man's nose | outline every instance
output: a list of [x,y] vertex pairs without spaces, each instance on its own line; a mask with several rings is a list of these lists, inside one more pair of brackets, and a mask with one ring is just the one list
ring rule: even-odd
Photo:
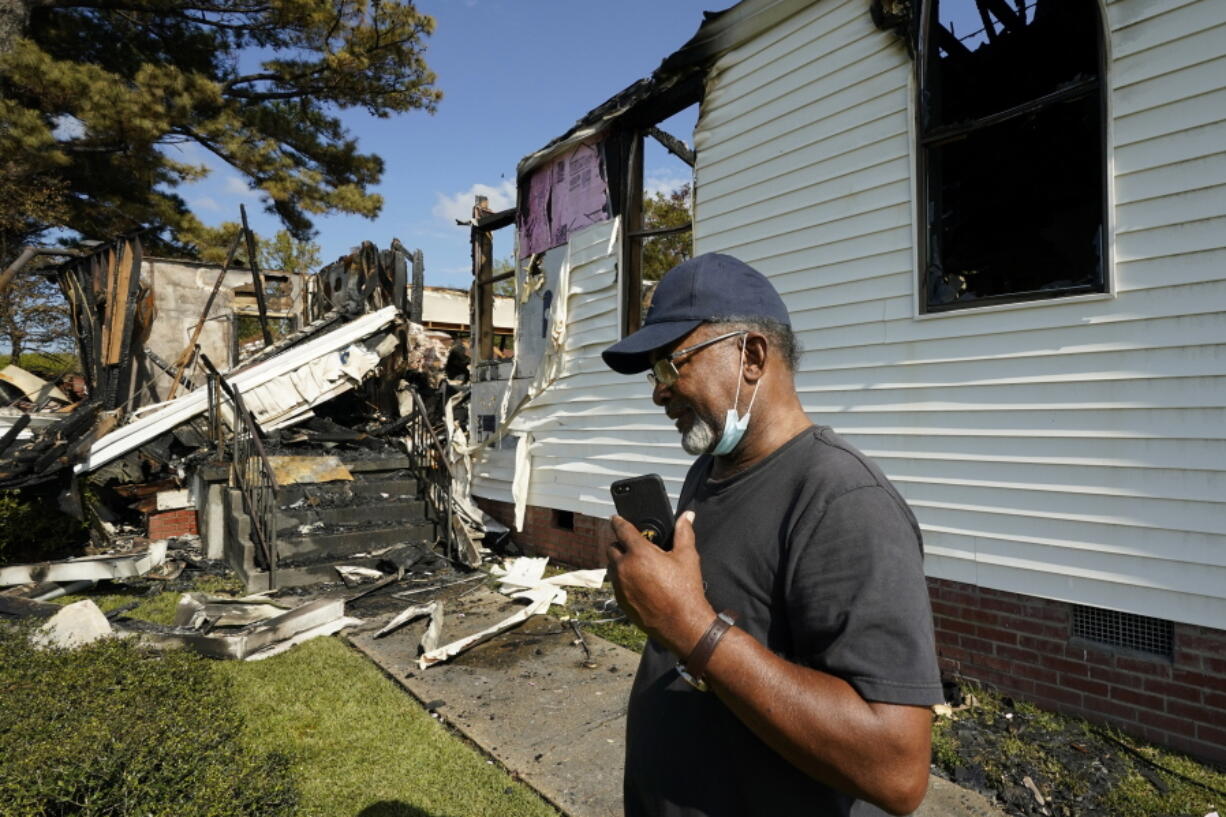
[[671,392],[669,387],[660,382],[656,382],[653,387],[652,392],[652,399],[654,404],[662,407],[666,406],[671,395]]

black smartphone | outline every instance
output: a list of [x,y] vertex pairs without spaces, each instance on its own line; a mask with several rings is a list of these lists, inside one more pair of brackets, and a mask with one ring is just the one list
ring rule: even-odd
[[662,479],[658,474],[647,474],[613,482],[609,488],[618,514],[636,526],[643,536],[665,550],[671,550],[674,513]]

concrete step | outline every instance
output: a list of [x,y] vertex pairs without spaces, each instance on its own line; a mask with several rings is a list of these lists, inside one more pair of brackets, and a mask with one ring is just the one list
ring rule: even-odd
[[434,538],[434,525],[428,522],[418,521],[410,524],[399,524],[389,527],[370,527],[323,531],[302,536],[278,537],[277,551],[280,559],[299,560],[327,554],[340,555],[363,552],[373,549],[401,543],[428,541]]
[[308,585],[324,582],[336,582],[340,579],[335,567],[341,564],[376,569],[380,559],[376,557],[350,558],[300,566],[284,566],[277,569],[274,576],[263,570],[256,568],[241,569],[235,570],[245,585],[247,592],[254,593],[272,589]]
[[293,504],[305,497],[314,497],[329,500],[328,504],[335,504],[332,499],[340,501],[356,497],[372,497],[389,498],[407,496],[416,497],[418,488],[417,480],[410,478],[382,479],[364,479],[346,481],[282,486],[278,492],[278,504],[282,507]]
[[407,454],[381,455],[377,457],[357,457],[340,454],[339,457],[352,474],[367,474],[408,469],[410,464]]
[[425,515],[425,501],[414,499],[389,499],[382,502],[322,508],[306,507],[295,509],[279,509],[278,514],[278,536],[292,537],[299,526],[322,523],[329,527],[339,525],[373,521],[396,522],[412,522],[422,520]]

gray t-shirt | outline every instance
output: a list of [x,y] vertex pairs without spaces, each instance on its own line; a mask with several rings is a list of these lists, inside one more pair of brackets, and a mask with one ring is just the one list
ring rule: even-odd
[[[785,659],[843,678],[868,701],[927,706],[942,702],[918,523],[900,495],[872,462],[828,428],[813,426],[752,467],[722,481],[710,480],[712,457],[702,456],[690,467],[677,511],[694,510],[696,539],[707,596],[714,609],[739,612],[737,625]],[[675,672],[676,656],[650,640],[639,665],[629,703],[624,811],[628,817],[702,815],[851,815],[882,813],[808,777],[767,747],[725,707],[715,694],[698,692]]]

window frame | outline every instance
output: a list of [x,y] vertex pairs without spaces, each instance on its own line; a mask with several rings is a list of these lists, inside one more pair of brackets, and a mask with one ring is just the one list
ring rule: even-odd
[[[1097,76],[1056,90],[1001,111],[997,111],[969,122],[939,126],[925,133],[925,92],[929,85],[929,61],[931,18],[935,0],[919,0],[915,36],[915,70],[912,75],[913,91],[911,95],[910,137],[914,152],[915,270],[915,318],[929,318],[958,314],[1114,298],[1114,217],[1109,170],[1112,165],[1109,69],[1109,39],[1106,27],[1106,12],[1100,0],[1080,0],[1091,4],[1096,17]],[[1100,227],[1100,257],[1096,279],[1093,283],[1058,289],[1044,289],[1010,293],[942,304],[928,304],[931,236],[935,226],[928,194],[930,187],[929,151],[975,133],[1057,105],[1084,98],[1097,93],[1099,154],[1099,194],[1102,217]]]

